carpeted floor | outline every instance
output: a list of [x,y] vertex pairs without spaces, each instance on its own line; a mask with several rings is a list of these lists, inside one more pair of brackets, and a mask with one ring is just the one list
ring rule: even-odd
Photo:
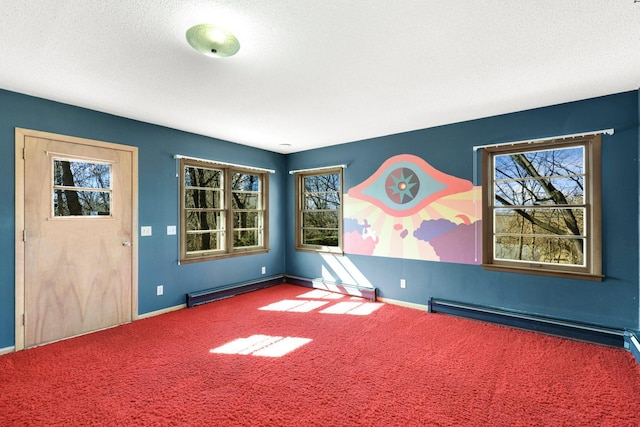
[[150,426],[154,425],[243,426],[640,426],[640,369],[630,352],[390,305],[369,303],[361,300],[290,285],[282,285],[183,310],[80,337],[0,357],[0,426],[66,425]]

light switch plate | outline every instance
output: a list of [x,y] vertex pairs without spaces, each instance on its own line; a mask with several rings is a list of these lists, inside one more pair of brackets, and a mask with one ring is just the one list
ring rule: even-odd
[[151,236],[152,234],[152,227],[150,226],[142,226],[140,230],[140,235],[143,236]]
[[169,225],[171,226],[167,226],[167,235],[176,235],[176,226],[174,225]]

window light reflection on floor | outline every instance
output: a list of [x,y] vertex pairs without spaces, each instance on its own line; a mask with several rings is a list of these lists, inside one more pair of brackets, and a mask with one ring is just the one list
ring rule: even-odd
[[281,357],[295,350],[312,341],[313,339],[296,337],[288,337],[261,335],[255,335],[245,338],[239,338],[221,346],[210,350],[210,353],[221,354],[230,354],[249,355],[267,357]]
[[319,289],[315,289],[313,290],[297,296],[297,298],[320,299],[339,299],[343,298],[343,295],[338,293],[332,292],[327,291]]
[[320,313],[329,314],[338,314],[361,315],[368,315],[379,309],[383,304],[381,303],[374,303],[352,302],[340,302],[320,311]]
[[[384,303],[362,302],[361,298],[352,298],[353,301],[346,301],[338,302],[323,309],[318,313],[327,314],[367,315],[368,315],[379,309]],[[330,303],[330,301],[306,300],[282,300],[260,308],[258,310],[269,311],[306,313],[313,311]]]
[[306,300],[308,301],[294,300],[281,300],[281,301],[259,308],[259,310],[271,311],[292,312],[300,312],[304,313],[312,311],[316,309],[329,303],[328,301],[314,301]]

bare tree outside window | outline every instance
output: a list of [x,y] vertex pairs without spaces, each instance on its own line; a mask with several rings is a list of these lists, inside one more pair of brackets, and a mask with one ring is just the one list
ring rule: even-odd
[[235,248],[257,246],[261,244],[262,228],[263,217],[262,213],[261,200],[260,178],[258,175],[245,173],[234,173],[232,179],[232,204],[234,223],[234,235],[233,244]]
[[53,164],[54,183],[53,188],[53,208],[54,216],[83,216],[110,215],[111,191],[111,165],[86,161],[77,161],[54,159]]
[[185,262],[196,261],[245,253],[267,251],[267,229],[265,221],[267,202],[266,186],[267,173],[252,173],[220,165],[182,159],[181,191],[183,200],[181,206],[181,260]]
[[185,171],[185,183],[184,200],[186,220],[186,251],[192,253],[202,251],[218,250],[223,249],[223,243],[222,234],[224,230],[222,215],[224,191],[222,187],[223,181],[223,170],[186,166]]
[[298,232],[297,245],[298,249],[341,251],[342,209],[342,169],[337,169],[324,172],[320,174],[306,174],[298,173],[297,178],[297,210]]
[[507,259],[575,265],[584,265],[585,212],[584,197],[584,147],[574,147],[556,150],[547,150],[494,156],[495,171],[494,192],[496,203],[495,217],[496,233],[495,257],[502,259]]
[[[521,268],[576,269],[580,271],[588,271],[599,249],[599,224],[595,224],[594,208],[599,205],[599,197],[594,192],[595,184],[599,187],[599,173],[593,174],[593,151],[591,141],[584,139],[578,142],[538,144],[540,146],[509,147],[491,150],[485,155],[486,185],[491,190],[484,193],[490,197],[489,204],[485,205],[485,222],[485,235],[485,250],[490,248],[491,253],[484,256],[485,264],[511,263]],[[593,181],[594,174],[598,180],[597,185]],[[593,248],[595,242],[598,248]]]

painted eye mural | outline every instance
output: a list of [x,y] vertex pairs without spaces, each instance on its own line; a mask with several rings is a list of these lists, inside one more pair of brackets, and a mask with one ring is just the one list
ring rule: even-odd
[[480,203],[481,191],[467,180],[450,175],[438,170],[419,157],[407,154],[401,154],[388,159],[366,180],[348,190],[344,198],[344,249],[346,253],[414,259],[478,264],[480,257],[481,207]]
[[473,186],[471,182],[444,173],[435,169],[422,159],[413,155],[404,154],[393,157],[384,162],[374,174],[362,183],[350,189],[348,195],[374,204],[387,213],[396,216],[404,216],[413,215],[432,202],[447,195],[471,190]]
[[385,184],[387,196],[395,203],[404,204],[413,200],[419,192],[420,184],[412,170],[407,168],[398,168],[388,174],[387,179]]

